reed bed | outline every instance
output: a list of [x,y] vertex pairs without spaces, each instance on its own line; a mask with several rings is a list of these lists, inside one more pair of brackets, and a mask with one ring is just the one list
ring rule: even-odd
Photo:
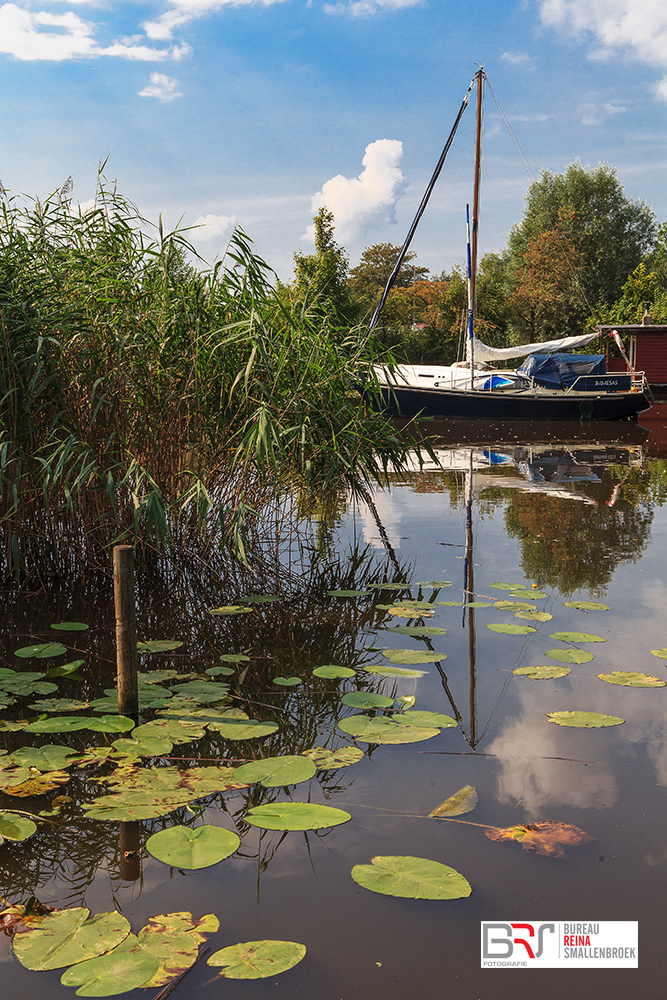
[[371,484],[382,482],[389,466],[401,469],[406,451],[387,418],[366,408],[354,385],[373,384],[372,364],[381,358],[361,330],[336,330],[316,303],[307,309],[275,291],[271,269],[255,253],[249,236],[236,229],[223,260],[206,268],[188,241],[186,230],[164,231],[161,220],[154,228],[101,177],[94,207],[90,211],[73,210],[66,191],[37,202],[0,201],[0,575],[23,584],[66,576],[87,567],[109,568],[109,548],[118,542],[133,541],[146,566],[167,559],[179,563],[196,557],[202,565],[233,559],[249,566],[276,534],[277,521],[305,505],[285,502],[287,494],[318,495],[331,507],[331,497],[346,490],[363,495]]

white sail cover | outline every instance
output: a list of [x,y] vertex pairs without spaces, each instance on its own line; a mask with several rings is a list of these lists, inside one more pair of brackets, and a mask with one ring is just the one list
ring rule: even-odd
[[[493,348],[486,345],[475,337],[473,338],[474,356],[474,362],[505,360],[535,353],[547,353],[565,351],[585,345],[597,337],[598,333],[591,334],[574,337],[568,337],[546,342],[520,345],[506,348]],[[468,361],[470,359],[470,342],[468,339],[467,344]]]

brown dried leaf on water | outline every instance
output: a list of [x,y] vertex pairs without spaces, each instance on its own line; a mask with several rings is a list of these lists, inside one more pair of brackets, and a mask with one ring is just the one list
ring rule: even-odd
[[485,836],[494,841],[516,840],[520,842],[525,851],[534,851],[541,855],[558,858],[565,858],[564,846],[578,846],[596,838],[573,825],[547,820],[531,824],[519,825],[507,828],[492,828],[485,830]]
[[31,772],[34,771],[34,776],[14,786],[4,788],[4,792],[12,796],[21,797],[26,797],[43,794],[54,789],[63,784],[67,783],[71,777],[66,771],[58,770],[45,773],[39,773],[36,769],[30,768]]
[[429,818],[442,818],[451,817],[464,814],[474,810],[478,803],[478,795],[474,786],[466,785],[447,799],[429,814]]
[[31,919],[58,911],[58,907],[52,907],[42,903],[33,896],[24,904],[18,904],[10,906],[0,912],[0,930],[3,930],[6,934],[10,934],[18,924],[29,922]]

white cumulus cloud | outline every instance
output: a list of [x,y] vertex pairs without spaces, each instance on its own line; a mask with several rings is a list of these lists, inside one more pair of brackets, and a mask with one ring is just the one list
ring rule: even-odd
[[143,27],[148,37],[154,40],[166,40],[171,38],[174,30],[190,21],[228,5],[237,6],[251,4],[260,4],[268,6],[285,0],[171,0],[171,9],[159,16],[156,20],[144,22]]
[[138,92],[138,96],[145,97],[155,98],[162,102],[169,102],[184,95],[177,90],[178,84],[178,80],[165,74],[155,72],[150,75],[151,83]]
[[[367,217],[387,208],[391,216],[395,204],[404,187],[404,177],[398,166],[404,149],[400,140],[381,139],[368,144],[362,162],[363,169],[357,178],[348,178],[338,175],[328,180],[312,199],[312,209],[315,213],[320,207],[325,207],[334,214],[337,236],[341,239],[348,239]],[[314,226],[309,226],[304,238],[314,240]]]
[[96,24],[84,20],[72,11],[57,14],[41,11],[31,11],[12,3],[0,5],[0,51],[23,61],[43,60],[58,61],[75,58],[111,56],[144,61],[154,61],[181,57],[190,48],[181,46],[159,49],[139,43],[136,39],[115,41],[111,46],[101,46],[95,39]]
[[[560,28],[576,36],[583,37],[591,34],[599,46],[590,52],[591,58],[610,59],[619,53],[629,52],[642,62],[660,67],[667,72],[667,4],[662,0],[542,0],[541,15],[544,23],[555,28]],[[667,99],[667,74],[655,89],[658,95]]]
[[194,222],[194,226],[203,228],[194,235],[195,239],[210,241],[222,237],[236,222],[236,216],[229,216],[210,214],[198,217]]

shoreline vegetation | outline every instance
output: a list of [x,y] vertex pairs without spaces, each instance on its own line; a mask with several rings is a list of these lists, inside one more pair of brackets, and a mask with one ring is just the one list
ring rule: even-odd
[[369,488],[384,481],[389,467],[401,471],[409,445],[383,414],[367,409],[353,385],[363,379],[373,385],[372,363],[392,361],[392,354],[365,337],[364,326],[340,327],[321,305],[287,297],[243,230],[235,230],[223,260],[203,271],[190,263],[201,260],[181,229],[165,233],[161,221],[154,229],[101,175],[95,206],[86,212],[70,206],[68,185],[48,199],[25,206],[12,199],[0,202],[0,537],[3,579],[33,589],[78,572],[109,571],[112,545],[133,542],[142,565],[196,566],[198,572],[226,573],[226,567],[258,567],[282,530],[303,516],[335,509],[345,491],[370,499]]

